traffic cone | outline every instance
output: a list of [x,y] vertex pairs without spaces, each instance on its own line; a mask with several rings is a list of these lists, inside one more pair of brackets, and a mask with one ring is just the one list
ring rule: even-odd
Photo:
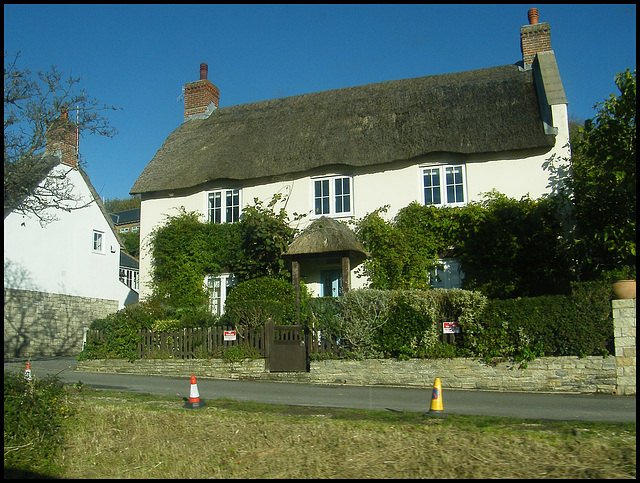
[[200,399],[198,390],[195,376],[192,375],[191,377],[190,396],[184,407],[186,408],[197,409],[201,407],[206,406],[206,403]]
[[24,376],[27,381],[31,381],[32,379],[31,371],[31,367],[29,362],[27,362],[24,374]]
[[436,378],[435,381],[432,393],[431,405],[428,414],[430,416],[442,417],[443,418],[447,416],[444,413],[442,398],[442,391],[440,378]]

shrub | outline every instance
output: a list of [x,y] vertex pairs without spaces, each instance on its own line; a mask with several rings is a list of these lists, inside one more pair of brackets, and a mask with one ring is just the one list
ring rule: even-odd
[[123,309],[102,319],[97,319],[90,324],[90,329],[102,331],[107,336],[105,340],[92,339],[88,341],[84,349],[78,356],[78,360],[112,358],[124,358],[132,361],[138,358],[137,349],[139,339],[138,330],[143,329],[151,329],[156,321],[167,318],[167,310],[156,302],[141,302],[128,305]]
[[469,350],[473,355],[486,358],[497,357],[511,357],[530,361],[533,357],[542,355],[559,356],[607,355],[613,351],[613,325],[610,313],[611,288],[607,284],[592,282],[573,284],[572,294],[567,297],[562,295],[489,301],[474,323],[466,327],[464,339],[464,348]]
[[42,380],[35,379],[28,381],[21,375],[5,371],[4,376],[4,457],[5,477],[13,475],[20,476],[18,469],[48,475],[57,474],[60,470],[55,462],[63,440],[62,425],[64,420],[73,414],[75,410],[68,402],[62,385],[56,377],[50,376]]
[[314,330],[319,331],[324,335],[334,339],[340,336],[340,319],[341,309],[338,298],[332,297],[319,297],[315,298],[309,298],[308,303],[309,312],[310,316],[308,322],[308,326]]
[[[260,277],[242,282],[232,289],[226,298],[223,322],[228,325],[246,325],[252,327],[262,326],[269,317],[277,324],[297,324],[297,313],[295,299],[295,290],[292,284],[287,281],[270,277]],[[306,314],[306,287],[301,283],[301,315]]]
[[376,333],[388,320],[389,297],[391,292],[373,289],[356,289],[348,292],[339,297],[340,314],[337,320],[341,339],[343,339],[346,345],[345,353],[355,358],[376,357],[380,355],[376,345]]
[[393,291],[389,300],[388,315],[389,322],[381,326],[376,332],[376,342],[379,349],[388,357],[399,357],[403,358],[414,357],[420,352],[424,352],[427,347],[431,346],[436,342],[438,334],[435,322],[436,313],[432,298],[427,296],[426,292],[417,291]]

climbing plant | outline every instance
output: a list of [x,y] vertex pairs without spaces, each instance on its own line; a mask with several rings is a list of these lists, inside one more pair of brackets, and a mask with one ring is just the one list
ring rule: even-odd
[[200,221],[200,214],[196,212],[187,212],[184,207],[179,207],[177,215],[167,215],[165,223],[154,230],[149,239],[149,244],[152,262],[152,288],[154,297],[175,308],[201,308],[208,300],[204,285],[204,275],[226,272],[234,273],[239,282],[264,276],[286,279],[289,275],[282,260],[282,255],[296,234],[284,209],[276,212],[274,207],[281,198],[277,194],[266,206],[256,198],[253,205],[245,207],[239,222],[230,224],[213,224]]
[[454,257],[460,262],[465,276],[463,288],[480,291],[487,296],[497,298],[562,293],[569,292],[570,270],[568,257],[563,241],[563,228],[553,199],[532,200],[527,196],[517,200],[496,192],[485,193],[483,201],[462,207],[445,207],[423,206],[415,202],[400,210],[392,220],[383,219],[384,207],[367,215],[356,222],[356,235],[373,257],[364,262],[362,271],[371,281],[371,289],[429,289],[429,271],[437,265],[439,258]]

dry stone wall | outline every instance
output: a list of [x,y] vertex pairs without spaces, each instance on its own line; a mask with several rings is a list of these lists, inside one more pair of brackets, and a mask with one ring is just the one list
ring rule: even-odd
[[118,310],[118,301],[111,300],[64,295],[41,292],[9,289],[5,288],[4,293],[4,357],[30,357],[69,356],[78,354],[82,349],[84,330],[94,319],[103,318]]

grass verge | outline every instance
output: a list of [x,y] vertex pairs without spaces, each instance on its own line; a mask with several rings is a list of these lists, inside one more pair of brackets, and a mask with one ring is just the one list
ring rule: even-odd
[[450,415],[445,420],[418,413],[283,406],[225,400],[207,400],[207,406],[198,410],[183,409],[184,402],[174,397],[68,388],[69,398],[76,410],[64,423],[64,440],[53,476],[69,478],[636,478],[636,431],[634,423],[561,422]]

